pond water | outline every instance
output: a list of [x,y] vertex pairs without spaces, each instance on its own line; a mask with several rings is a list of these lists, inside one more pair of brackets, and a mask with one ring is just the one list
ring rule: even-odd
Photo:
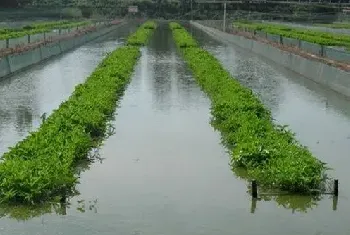
[[337,202],[330,195],[319,198],[284,195],[264,197],[260,200],[251,200],[246,181],[240,178],[243,173],[230,171],[229,157],[220,141],[220,136],[210,125],[210,101],[200,89],[176,49],[171,33],[166,24],[162,24],[156,31],[148,46],[142,49],[142,55],[136,67],[132,80],[119,104],[113,124],[116,133],[105,141],[100,151],[101,161],[85,166],[77,189],[81,194],[70,199],[70,204],[52,207],[28,208],[0,208],[3,217],[0,221],[0,234],[73,235],[152,234],[183,235],[243,234],[266,235],[349,234],[348,218],[350,186],[346,185],[348,159],[346,154],[350,149],[348,136],[350,129],[350,113],[348,100],[317,85],[289,71],[284,70],[260,57],[230,45],[223,44],[196,30],[191,30],[203,46],[217,56],[228,70],[245,85],[253,89],[271,109],[277,121],[291,126],[302,143],[308,145],[315,154],[336,170],[329,173],[340,179],[340,195]]

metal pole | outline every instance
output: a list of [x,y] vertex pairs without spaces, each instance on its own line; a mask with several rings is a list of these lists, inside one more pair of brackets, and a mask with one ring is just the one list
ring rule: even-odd
[[191,0],[191,21],[193,21],[193,0]]
[[224,12],[223,27],[223,32],[227,31],[226,30],[226,0],[224,3]]

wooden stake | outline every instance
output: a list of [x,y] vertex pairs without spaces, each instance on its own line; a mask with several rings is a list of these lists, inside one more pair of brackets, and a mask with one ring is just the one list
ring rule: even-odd
[[334,195],[337,196],[338,196],[338,190],[339,192],[338,188],[339,184],[338,179],[335,179],[334,182]]
[[257,198],[258,195],[257,190],[257,184],[256,180],[253,180],[252,183],[252,196],[253,198]]

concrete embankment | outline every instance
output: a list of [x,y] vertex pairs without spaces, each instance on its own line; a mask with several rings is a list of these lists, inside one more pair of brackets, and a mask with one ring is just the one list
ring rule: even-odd
[[284,67],[300,74],[310,79],[331,89],[347,96],[350,96],[350,73],[330,65],[318,61],[314,61],[293,53],[285,51],[268,44],[236,35],[229,34],[213,28],[205,26],[197,22],[191,22],[191,24],[216,38],[226,43],[232,43],[242,48],[247,49],[255,53],[265,57]]
[[0,78],[11,74],[29,67],[42,61],[63,53],[70,50],[82,45],[97,38],[107,34],[120,27],[124,26],[127,23],[119,23],[121,24],[107,26],[95,31],[73,37],[65,39],[42,45],[24,52],[11,54],[4,57],[0,58]]

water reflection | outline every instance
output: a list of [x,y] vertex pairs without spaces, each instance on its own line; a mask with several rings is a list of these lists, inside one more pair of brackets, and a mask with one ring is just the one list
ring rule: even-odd
[[[302,213],[306,213],[313,209],[314,209],[318,206],[318,202],[324,199],[325,199],[323,195],[313,196],[288,195],[278,195],[274,196],[264,195],[259,195],[259,198],[252,198],[251,203],[251,213],[255,214],[258,207],[258,204],[262,203],[271,202],[271,201],[276,203],[278,207],[281,207],[285,209],[290,210],[293,214],[297,212]],[[333,201],[329,200],[332,204],[333,210],[336,210],[337,205],[338,201],[338,197],[332,197]]]
[[151,40],[151,41],[148,47],[151,52],[150,58],[153,67],[152,71],[156,71],[152,74],[153,79],[150,79],[151,86],[153,91],[152,93],[154,99],[153,104],[155,109],[169,111],[172,106],[168,104],[172,102],[171,94],[172,90],[172,78],[164,75],[168,74],[168,71],[172,71],[172,67],[171,60],[175,52],[173,49],[169,49],[169,45],[171,37],[169,35],[169,31],[166,24],[161,24],[155,32],[153,37],[161,40]]
[[[25,221],[48,214],[67,215],[67,210],[74,209],[80,213],[84,213],[88,211],[92,211],[93,213],[97,213],[97,206],[98,200],[89,200],[79,199],[80,193],[77,187],[72,189],[65,202],[52,202],[34,205],[8,204],[0,204],[0,218],[6,217],[12,219],[19,221]],[[97,163],[102,164],[104,159],[100,155],[100,148],[93,148],[89,153],[87,159],[82,160],[77,163],[74,173],[79,177],[83,173],[91,169],[92,164]],[[106,139],[110,135],[114,134],[112,125],[107,132]],[[53,199],[53,201],[58,201],[58,199]],[[71,202],[72,198],[75,201]]]
[[83,213],[90,212],[95,214],[98,213],[98,199],[90,201],[82,200],[77,201],[72,204],[68,202],[69,203],[49,203],[32,206],[14,205],[0,205],[0,218],[6,218],[13,219],[17,221],[29,221],[34,218],[43,216],[48,214],[52,214],[65,216],[69,210],[74,210],[79,213]]
[[[252,198],[251,207],[251,213],[255,212],[257,204],[257,201],[262,202],[268,202],[272,201],[276,202],[278,207],[283,207],[284,209],[291,210],[293,214],[296,212],[301,212],[306,213],[318,206],[318,202],[325,199],[325,194],[311,195],[312,196],[306,195],[307,196],[301,195],[287,194],[289,193],[259,187],[258,199]],[[242,180],[250,182],[253,178],[248,177],[247,173],[245,169],[236,167],[231,168],[236,177]],[[329,185],[327,185],[326,189],[322,192],[327,194],[331,191]],[[247,193],[251,195],[251,189],[250,184],[247,189]]]
[[148,65],[152,67],[143,74],[154,77],[149,80],[152,88],[153,106],[156,110],[168,111],[175,106],[181,106],[180,109],[185,109],[189,107],[196,108],[196,104],[199,100],[195,100],[198,94],[194,95],[193,92],[193,87],[197,85],[196,81],[192,79],[188,68],[184,66],[184,61],[180,58],[175,44],[172,38],[172,34],[167,24],[160,24],[158,29],[153,36],[157,39],[151,41],[144,55],[150,62]]
[[33,121],[33,117],[32,110],[29,108],[25,106],[19,106],[17,110],[16,111],[16,121],[17,125],[16,126],[16,130],[20,133],[27,133],[32,127],[31,125]]
[[26,221],[36,217],[39,217],[46,214],[54,213],[58,215],[66,215],[66,205],[61,203],[58,203],[54,204],[46,204],[34,206],[21,206],[19,205],[15,206],[11,206],[1,205],[0,208],[0,217],[3,218],[8,217],[6,218],[14,219],[18,221]]
[[[18,221],[27,221],[32,219],[38,217],[48,214],[65,215],[67,214],[67,209],[69,209],[71,205],[69,201],[63,203],[47,203],[32,205],[10,204],[0,204],[0,218],[5,218],[14,219]],[[91,163],[91,161],[82,161],[77,168],[77,173],[79,174],[84,171],[88,170]],[[86,205],[83,200],[75,204],[76,209],[81,212],[85,212]],[[81,193],[76,189],[73,189],[69,197],[77,196]],[[90,204],[89,207],[93,208],[95,206]]]

